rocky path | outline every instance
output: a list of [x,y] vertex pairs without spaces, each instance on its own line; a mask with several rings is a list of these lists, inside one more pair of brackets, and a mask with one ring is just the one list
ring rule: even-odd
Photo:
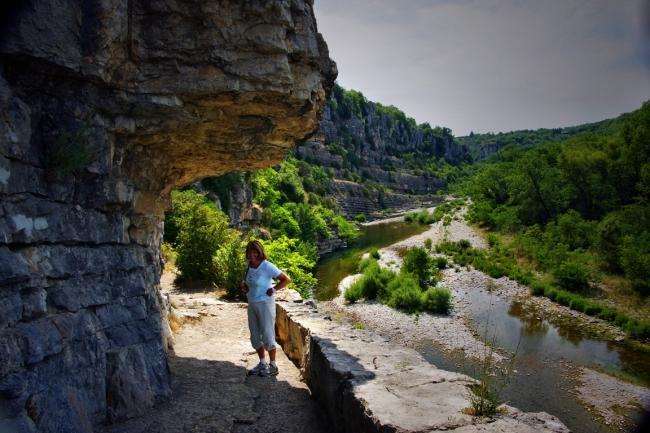
[[104,428],[103,433],[159,433],[284,432],[327,432],[329,429],[307,387],[302,381],[298,368],[278,349],[279,376],[269,378],[246,376],[246,371],[257,363],[257,356],[250,346],[247,324],[245,304],[225,303],[216,300],[212,294],[199,292],[190,294],[172,294],[172,303],[194,319],[184,325],[175,335],[174,353],[170,357],[170,364],[173,380],[173,394],[170,400],[155,407],[147,415]]

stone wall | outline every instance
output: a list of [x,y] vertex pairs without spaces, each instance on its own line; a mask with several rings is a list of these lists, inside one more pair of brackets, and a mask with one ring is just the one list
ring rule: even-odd
[[300,369],[315,398],[319,401],[337,432],[414,432],[451,431],[466,433],[568,433],[569,429],[553,416],[545,413],[525,413],[511,407],[504,407],[504,414],[491,418],[469,416],[464,410],[470,406],[470,386],[476,382],[467,376],[438,369],[427,362],[414,350],[395,345],[368,331],[356,330],[346,325],[328,320],[311,305],[293,302],[278,302],[276,320],[278,340],[286,354]]
[[279,161],[290,148],[313,133],[337,71],[316,28],[311,1],[226,1],[98,0],[79,2],[68,0],[8,2],[0,20],[0,432],[90,432],[99,424],[138,415],[170,393],[158,284],[161,266],[159,249],[163,215],[171,189],[209,175],[268,166]]

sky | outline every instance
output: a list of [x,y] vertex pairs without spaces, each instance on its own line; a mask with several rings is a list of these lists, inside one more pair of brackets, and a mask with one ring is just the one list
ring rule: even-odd
[[606,119],[639,108],[643,101],[650,99],[650,0],[315,0],[314,7],[319,31],[328,43],[330,55],[337,63],[339,72],[338,83],[345,88],[361,91],[369,100],[395,106],[420,123],[449,127],[457,137],[471,132],[492,132],[569,126]]

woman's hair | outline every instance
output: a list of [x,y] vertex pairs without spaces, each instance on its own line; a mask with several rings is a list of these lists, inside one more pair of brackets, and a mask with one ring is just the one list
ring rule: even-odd
[[261,242],[257,240],[252,240],[247,244],[246,249],[246,256],[250,250],[254,250],[258,251],[260,257],[260,261],[266,260],[267,256],[263,246]]

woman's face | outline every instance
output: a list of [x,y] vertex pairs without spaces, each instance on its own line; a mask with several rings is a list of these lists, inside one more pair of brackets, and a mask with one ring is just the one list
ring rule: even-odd
[[246,257],[250,264],[256,264],[260,262],[260,255],[259,251],[255,248],[251,248],[246,251]]

